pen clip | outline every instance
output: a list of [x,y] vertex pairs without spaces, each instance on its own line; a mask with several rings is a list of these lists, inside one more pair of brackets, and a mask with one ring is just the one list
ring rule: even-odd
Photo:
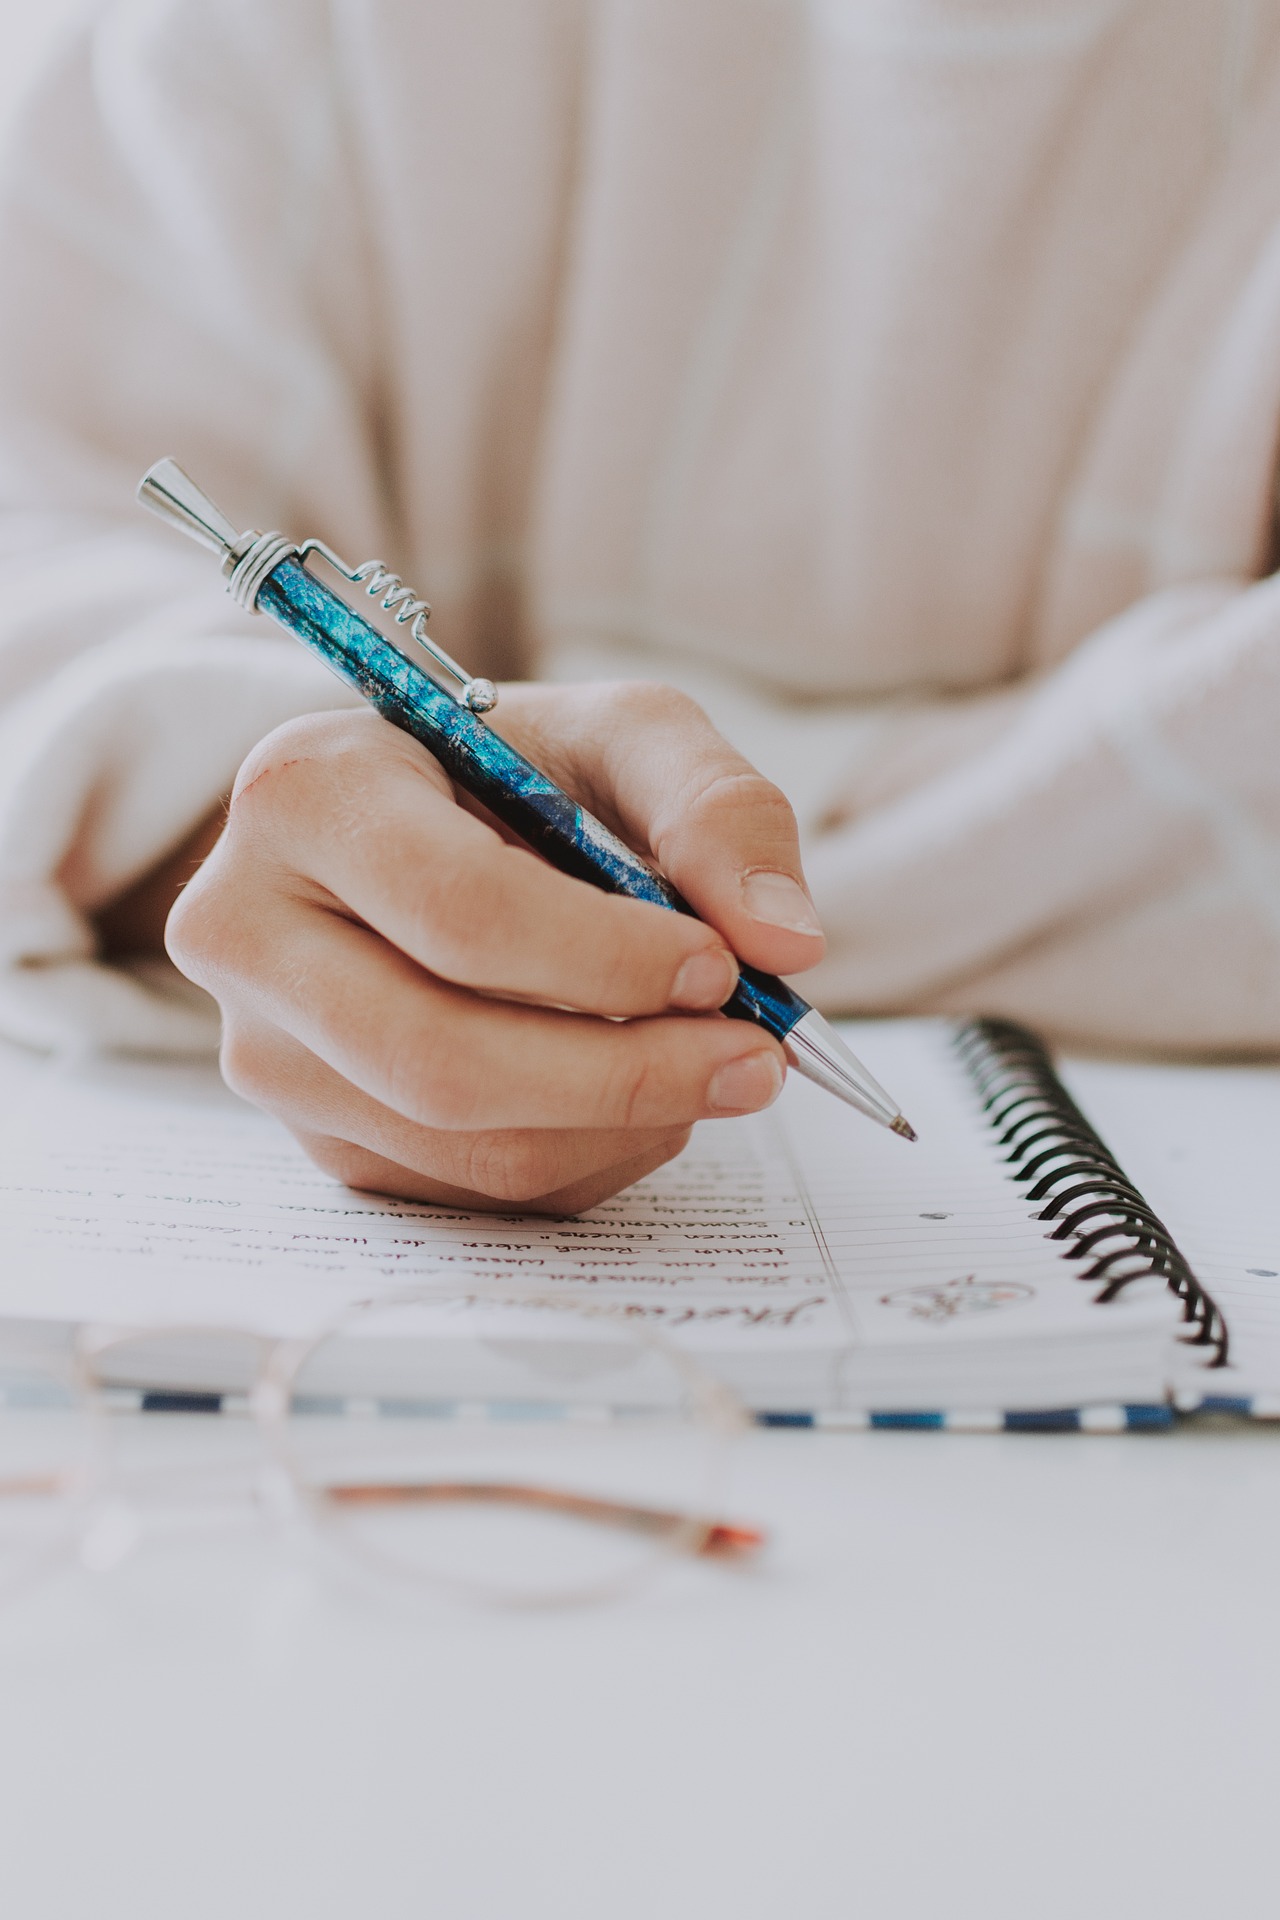
[[418,597],[379,559],[369,560],[353,568],[322,541],[313,538],[305,540],[296,550],[296,557],[302,565],[315,553],[348,582],[359,585],[400,626],[409,625],[409,635],[442,671],[461,687],[460,702],[476,715],[488,712],[497,704],[498,694],[492,680],[470,677],[453,658],[426,633],[425,624],[430,615],[430,606]]

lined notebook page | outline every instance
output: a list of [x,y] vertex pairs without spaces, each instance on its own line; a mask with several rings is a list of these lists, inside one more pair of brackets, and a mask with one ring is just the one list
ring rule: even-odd
[[[1011,1348],[1004,1379],[1026,1380],[1031,1398],[1053,1390],[1055,1365],[1072,1342],[1104,1346],[1152,1318],[1135,1293],[1118,1309],[1098,1309],[1007,1178],[940,1023],[906,1023],[850,1029],[850,1037],[922,1133],[913,1147],[793,1077],[778,1108],[751,1120],[704,1124],[681,1160],[578,1220],[458,1213],[350,1193],[314,1169],[279,1126],[227,1095],[212,1074],[135,1062],[49,1070],[7,1055],[0,1163],[0,1310],[12,1314],[195,1323],[232,1321],[278,1331],[305,1331],[345,1300],[435,1278],[463,1283],[471,1275],[589,1291],[705,1349],[736,1356],[735,1378],[777,1405],[779,1394],[837,1393],[848,1355],[884,1393],[947,1393],[958,1357]],[[1047,1375],[1035,1375],[1035,1351],[1050,1350]]]
[[1191,1355],[1184,1356],[1180,1385],[1216,1396],[1259,1396],[1280,1403],[1280,1067],[1186,1067],[1075,1061],[1063,1064],[1061,1077],[1170,1231],[1228,1320],[1231,1365],[1206,1372]]

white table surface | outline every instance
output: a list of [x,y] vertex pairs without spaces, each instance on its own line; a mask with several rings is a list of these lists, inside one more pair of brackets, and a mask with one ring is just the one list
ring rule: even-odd
[[[735,1510],[772,1527],[772,1551],[753,1572],[690,1565],[621,1606],[537,1615],[394,1607],[345,1591],[265,1529],[165,1539],[107,1576],[75,1570],[0,1612],[0,1913],[4,1920],[379,1918],[383,1920],[777,1920],[1170,1916],[1280,1908],[1280,1428],[1220,1426],[1143,1436],[756,1433],[746,1444]],[[1072,1070],[1072,1083],[1157,1204],[1212,1251],[1216,1218],[1254,1220],[1231,1259],[1280,1268],[1280,1184],[1273,1179],[1280,1076],[1157,1074],[1160,1121],[1132,1074],[1100,1064]],[[147,1439],[163,1448],[195,1429],[152,1418]],[[219,1446],[233,1423],[205,1421],[195,1444]]]
[[14,1920],[98,1915],[471,1917],[832,1916],[1190,1915],[1274,1909],[1280,1890],[1276,1815],[1280,1718],[1280,1431],[1254,1428],[1144,1437],[763,1433],[748,1442],[738,1508],[775,1526],[774,1551],[757,1572],[693,1566],[613,1609],[516,1616],[440,1607],[420,1616],[346,1593],[267,1536],[152,1546],[112,1575],[70,1574],[0,1615],[0,1901]]

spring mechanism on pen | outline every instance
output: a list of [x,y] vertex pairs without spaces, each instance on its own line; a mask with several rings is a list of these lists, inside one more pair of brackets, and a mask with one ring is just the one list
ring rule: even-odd
[[384,611],[391,613],[397,625],[413,623],[412,636],[420,641],[419,627],[430,617],[431,609],[428,603],[416,596],[403,582],[400,576],[392,572],[379,560],[370,560],[353,569],[352,578],[363,586],[370,597],[379,600]]
[[350,582],[361,585],[398,626],[409,626],[409,636],[435,663],[460,686],[462,703],[472,712],[480,714],[490,711],[497,703],[497,689],[488,678],[469,676],[455,660],[426,633],[425,626],[431,610],[429,604],[418,596],[381,559],[372,559],[352,568],[321,541],[309,538],[298,549],[298,558],[304,563],[312,553],[317,553]]

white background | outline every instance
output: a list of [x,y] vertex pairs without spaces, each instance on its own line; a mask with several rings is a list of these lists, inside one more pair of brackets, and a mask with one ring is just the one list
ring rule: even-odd
[[88,10],[88,0],[0,0],[0,121],[6,120],[13,103],[27,83],[32,70],[45,54],[50,44],[72,19]]

